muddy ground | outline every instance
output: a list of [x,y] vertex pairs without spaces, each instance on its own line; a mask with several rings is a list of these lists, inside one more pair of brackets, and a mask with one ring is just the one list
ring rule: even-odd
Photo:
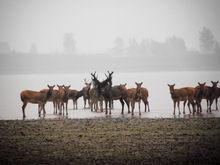
[[0,164],[216,164],[220,163],[220,118],[174,119],[151,119],[129,118],[105,118],[103,119],[49,119],[21,121],[22,120],[8,121],[0,121]]

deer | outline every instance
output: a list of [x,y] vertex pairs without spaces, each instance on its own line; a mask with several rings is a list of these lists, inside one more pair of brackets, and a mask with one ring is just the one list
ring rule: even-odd
[[[92,79],[94,86],[95,89],[98,95],[98,97],[103,97],[105,102],[105,112],[107,116],[108,112],[108,104],[111,104],[112,100],[112,94],[111,90],[112,86],[112,74],[115,72],[111,72],[111,74],[108,70],[109,75],[106,79],[101,82],[98,80],[95,74],[97,73],[95,72],[96,73],[91,73]],[[109,106],[109,114],[111,114],[111,106]]]
[[145,113],[147,108],[145,107],[148,107],[148,112],[150,112],[149,103],[148,99],[149,93],[147,89],[143,87],[141,87],[141,100],[143,101],[145,108]]
[[[58,94],[58,90],[54,89],[53,88],[52,94],[48,100],[48,102],[52,102],[53,104],[54,112],[52,113],[57,114],[58,104],[58,99],[59,95]],[[44,89],[40,90],[40,92],[44,92],[47,93],[49,89]]]
[[103,111],[103,102],[104,98],[101,96],[99,96],[95,88],[93,88],[89,91],[90,101],[90,105],[91,111],[93,111],[93,107],[97,113],[98,108],[99,110],[98,105],[98,101],[100,104],[100,109],[102,113]]
[[[173,100],[174,106],[174,110],[173,115],[175,115],[176,106],[176,102],[178,107],[179,112],[179,116],[181,114],[179,106],[180,101],[184,101],[184,104],[188,101],[188,105],[190,113],[191,114],[190,106],[189,105],[191,104],[193,108],[193,114],[195,113],[194,94],[195,96],[195,88],[191,87],[186,87],[178,89],[174,89],[175,84],[172,85],[168,84],[172,100]],[[184,105],[184,109],[183,113],[185,114],[185,105]]]
[[134,89],[130,90],[131,94],[130,96],[131,104],[132,112],[132,116],[134,115],[135,103],[138,102],[139,110],[139,115],[141,115],[140,106],[141,101],[142,97],[141,94],[142,96],[141,91],[141,86],[143,83],[144,82],[139,83],[135,82],[136,86],[137,86],[136,89]]
[[219,81],[214,82],[212,81],[211,80],[212,86],[210,87],[211,86],[206,86],[204,90],[204,93],[203,98],[206,99],[207,105],[207,114],[208,112],[211,113],[211,107],[213,102],[216,98],[217,92],[218,94],[218,89],[217,85]]
[[90,101],[89,92],[91,87],[91,83],[90,83],[85,79],[84,78],[84,82],[86,86],[84,87],[83,87],[82,91],[83,89],[83,94],[84,106],[84,110],[86,107],[86,103],[88,99],[88,104],[90,107]]
[[73,103],[73,109],[78,109],[78,104],[77,103],[78,97],[77,99],[77,94],[79,91],[78,90],[70,89],[69,88],[68,95],[68,99],[72,99]]
[[201,102],[204,96],[203,97],[204,93],[205,87],[206,82],[202,83],[199,83],[198,81],[198,86],[195,87],[195,93],[194,97],[196,102],[197,108],[197,113],[201,113],[202,111],[202,109]]
[[69,97],[68,99],[70,84],[69,86],[61,85],[63,86],[57,85],[59,89],[58,92],[59,90],[59,98],[58,96],[59,104],[58,102],[59,106],[60,114],[62,114],[62,108],[63,110],[63,116],[64,114],[64,104],[66,104],[66,108],[65,106],[66,111],[66,115],[68,115],[68,101]]
[[41,110],[43,110],[43,113],[44,117],[46,113],[45,109],[45,105],[46,103],[50,98],[53,92],[53,88],[56,86],[54,84],[53,86],[47,85],[48,89],[49,88],[47,92],[42,92],[29,90],[25,90],[20,93],[20,96],[21,100],[23,103],[22,107],[23,117],[24,118],[26,117],[25,113],[25,109],[28,103],[37,104],[38,104],[38,110],[39,118],[41,114]]

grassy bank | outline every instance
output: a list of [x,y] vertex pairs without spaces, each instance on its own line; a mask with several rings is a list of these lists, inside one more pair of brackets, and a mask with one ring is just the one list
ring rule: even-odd
[[83,164],[153,164],[209,164],[220,163],[220,118],[198,119],[141,119],[135,118],[131,119],[127,118],[119,119],[101,119],[65,120],[42,120],[20,121],[0,121],[0,164],[76,164],[78,163]]

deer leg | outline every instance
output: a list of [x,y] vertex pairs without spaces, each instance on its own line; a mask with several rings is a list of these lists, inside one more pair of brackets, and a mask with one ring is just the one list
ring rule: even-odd
[[25,107],[27,106],[27,102],[23,102],[22,108],[23,118],[27,117],[25,115]]
[[209,103],[208,105],[209,101],[210,100],[206,99],[207,105],[207,112],[208,114],[209,105]]
[[140,106],[141,101],[138,102],[139,110],[139,115],[141,115]]
[[108,112],[108,102],[109,101],[105,100],[105,111],[106,111],[105,113],[107,116]]
[[[188,101],[187,105],[190,113],[191,114],[190,102]],[[183,113],[185,114],[185,110],[184,111]],[[185,108],[184,108],[185,109]]]
[[209,112],[211,113],[211,107],[214,100],[215,99],[210,99],[210,100]]
[[102,113],[103,111],[103,101],[101,99],[100,104],[100,109]]
[[149,103],[149,101],[147,100],[148,112],[150,112]]
[[[111,114],[111,112],[112,106],[113,105],[111,105],[109,109],[109,114]],[[110,100],[109,103],[110,104],[112,104],[113,101],[114,100]]]
[[127,106],[128,110],[128,115],[130,112],[130,104],[128,100],[126,99],[124,100]]
[[84,110],[86,107],[86,99],[84,98],[83,97],[84,101]]
[[[183,114],[185,114],[185,105],[187,101],[186,99],[183,104]],[[189,102],[188,103],[189,105]]]
[[41,115],[41,111],[42,107],[40,103],[38,105],[38,112],[39,118]]
[[66,115],[68,115],[68,101],[67,99],[66,106]]
[[180,105],[180,101],[177,102],[179,112],[179,116],[181,114],[180,110],[180,106],[178,105]]
[[121,106],[122,104],[122,109],[121,114],[124,114],[124,102],[122,98],[120,98]]
[[173,104],[174,108],[173,116],[174,114],[175,116],[176,105],[176,101],[173,101],[174,106]]
[[218,97],[216,97],[215,100],[216,106],[216,110],[218,110]]
[[46,113],[45,108],[45,104],[47,103],[43,103],[42,106],[43,112],[43,116],[44,118]]
[[132,111],[132,115],[134,115],[135,102],[133,100],[131,103]]

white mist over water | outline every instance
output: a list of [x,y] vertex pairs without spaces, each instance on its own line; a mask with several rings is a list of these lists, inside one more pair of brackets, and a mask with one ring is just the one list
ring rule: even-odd
[[[113,75],[113,85],[118,85],[123,83],[127,83],[127,88],[136,87],[135,82],[143,82],[143,87],[146,87],[149,91],[149,100],[151,112],[144,112],[144,106],[145,105],[141,104],[142,117],[152,118],[159,117],[172,117],[173,109],[173,105],[167,84],[171,84],[175,83],[177,88],[188,86],[194,87],[197,86],[197,82],[207,82],[208,85],[211,85],[210,81],[216,81],[220,79],[220,71],[186,71],[184,72],[167,72],[123,73],[119,73],[115,72]],[[20,92],[27,89],[32,90],[38,91],[44,88],[47,88],[47,84],[54,85],[58,84],[65,85],[71,85],[71,89],[75,89],[80,90],[84,87],[84,78],[91,79],[90,72],[86,73],[74,74],[54,74],[46,75],[48,74],[22,75],[0,75],[0,81],[1,83],[0,88],[1,92],[0,97],[0,119],[22,119],[22,111],[21,109],[22,103],[20,99]],[[84,118],[105,117],[104,111],[103,113],[90,112],[89,108],[85,110],[81,108],[83,108],[83,100],[81,97],[78,101],[78,106],[79,110],[72,110],[73,107],[71,99],[69,102],[69,113],[68,118]],[[27,119],[38,119],[37,105],[32,104],[28,104],[26,108],[26,113]],[[62,116],[57,115],[53,115],[53,110],[52,103],[48,102],[46,105],[46,111],[47,113],[46,118],[58,118]],[[121,111],[121,106],[119,101],[115,101],[115,110],[112,110],[112,117],[123,117],[120,115]],[[203,102],[203,114],[207,117],[220,117],[219,111],[213,111],[213,114],[206,116],[206,105],[204,100]],[[98,74],[100,80],[105,79],[104,71],[99,73]],[[125,113],[124,117],[130,117],[127,113],[127,108],[125,104]],[[138,110],[136,104],[135,114],[138,118]],[[215,109],[215,104],[213,104],[213,109]],[[188,117],[183,115],[179,117]],[[188,113],[188,109],[186,109],[186,113]],[[182,109],[182,103],[181,106]]]

